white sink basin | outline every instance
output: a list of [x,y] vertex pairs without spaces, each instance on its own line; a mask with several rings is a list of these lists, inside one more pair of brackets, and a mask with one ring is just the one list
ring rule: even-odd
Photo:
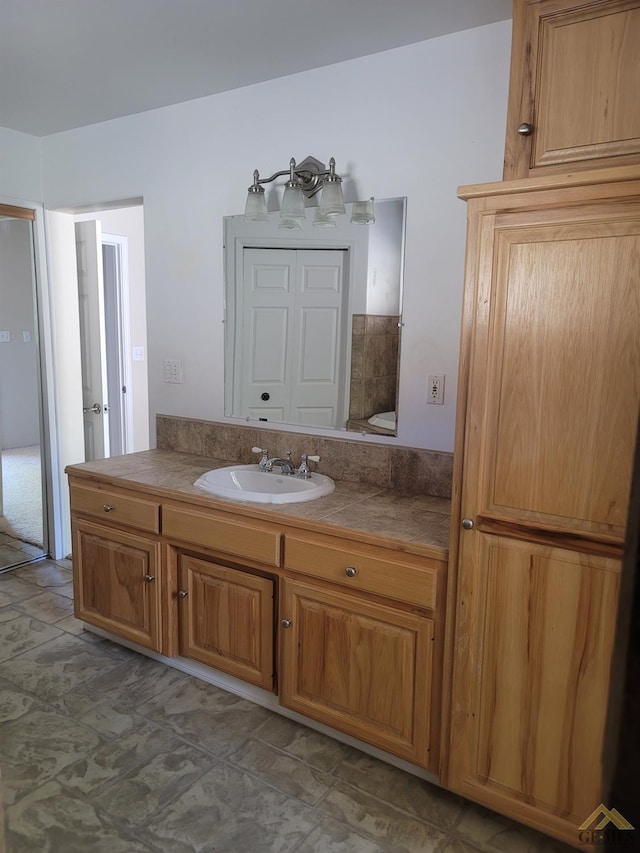
[[230,500],[261,503],[283,504],[310,501],[331,493],[335,487],[334,481],[324,475],[312,473],[310,479],[301,479],[294,476],[261,471],[257,464],[229,466],[208,471],[197,479],[194,486],[212,495]]

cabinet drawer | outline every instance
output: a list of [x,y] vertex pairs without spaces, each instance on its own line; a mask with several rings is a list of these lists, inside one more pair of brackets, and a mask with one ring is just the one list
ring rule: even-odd
[[116,489],[105,488],[98,486],[88,486],[72,483],[70,489],[70,501],[71,511],[98,518],[102,521],[126,526],[153,533],[159,533],[159,504],[151,500],[120,492]]
[[287,535],[285,543],[285,568],[343,585],[347,587],[432,609],[435,609],[439,566],[437,561],[427,558],[413,557],[381,549],[371,549],[372,553],[365,548],[345,548],[339,541],[324,537],[316,539],[311,537],[300,538]]
[[222,514],[214,511],[201,511],[166,505],[163,508],[163,534],[168,538],[194,545],[199,545],[237,557],[254,560],[270,566],[281,566],[281,534],[265,525],[250,521],[232,521]]

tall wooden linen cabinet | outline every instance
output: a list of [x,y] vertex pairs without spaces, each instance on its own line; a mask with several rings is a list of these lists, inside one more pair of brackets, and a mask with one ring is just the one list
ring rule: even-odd
[[601,760],[623,541],[640,397],[640,167],[619,167],[586,174],[461,188],[460,196],[468,201],[468,236],[452,530],[449,616],[455,627],[449,644],[453,660],[448,760],[441,773],[448,788],[578,846],[579,827],[600,803]]

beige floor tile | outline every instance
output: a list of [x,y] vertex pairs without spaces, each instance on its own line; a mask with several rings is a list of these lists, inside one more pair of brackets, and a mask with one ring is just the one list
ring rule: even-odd
[[50,782],[31,793],[14,806],[7,809],[6,823],[7,853],[149,853],[148,847],[115,824],[91,804],[65,790],[58,783]]
[[315,810],[279,792],[221,761],[159,814],[151,820],[146,829],[149,841],[167,853],[202,853],[214,850],[219,853],[292,853],[319,822],[322,817]]
[[334,776],[322,772],[300,760],[260,741],[249,739],[227,759],[231,764],[249,772],[286,794],[310,805],[315,805],[324,797],[334,782]]
[[72,600],[62,595],[52,592],[40,592],[36,595],[25,600],[15,604],[15,607],[28,615],[47,623],[56,623],[69,616],[73,613],[73,604]]
[[367,837],[395,853],[433,853],[446,836],[443,832],[413,817],[386,803],[342,782],[338,782],[331,790],[318,808]]
[[474,804],[468,803],[456,828],[456,836],[470,842],[488,853],[570,853],[574,848],[516,822]]
[[256,737],[291,754],[323,772],[331,772],[342,760],[346,754],[350,751],[349,747],[325,735],[289,719],[278,715],[272,715],[256,733]]
[[310,834],[294,853],[335,853],[384,853],[385,848],[379,846],[371,840],[355,832],[348,827],[326,816],[320,825],[314,830]]

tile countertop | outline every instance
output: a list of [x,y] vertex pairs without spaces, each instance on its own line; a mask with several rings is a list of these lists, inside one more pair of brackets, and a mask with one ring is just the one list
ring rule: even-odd
[[97,481],[155,495],[161,498],[179,500],[264,520],[278,522],[311,531],[348,536],[352,540],[378,544],[408,552],[446,560],[448,553],[450,513],[450,500],[427,495],[406,496],[374,486],[344,481],[336,481],[335,491],[330,495],[308,502],[280,505],[230,501],[211,496],[192,485],[206,471],[232,464],[228,461],[164,450],[150,450],[112,458],[67,466],[66,473],[75,477]]

